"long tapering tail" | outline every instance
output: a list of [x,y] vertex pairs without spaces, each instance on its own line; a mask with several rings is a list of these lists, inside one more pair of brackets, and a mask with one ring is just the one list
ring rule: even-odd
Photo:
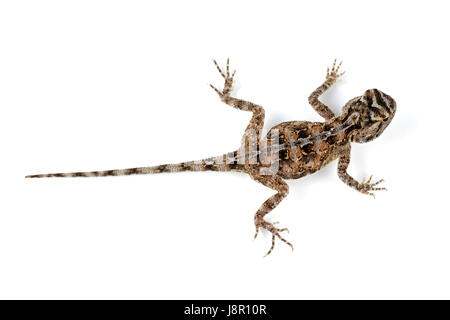
[[243,171],[243,165],[237,163],[237,152],[233,152],[227,154],[196,161],[183,162],[175,164],[168,164],[146,167],[139,167],[133,168],[98,171],[79,172],[61,173],[38,174],[34,175],[28,175],[24,178],[36,178],[59,177],[93,177],[116,176],[146,174],[152,174],[170,172],[197,171]]

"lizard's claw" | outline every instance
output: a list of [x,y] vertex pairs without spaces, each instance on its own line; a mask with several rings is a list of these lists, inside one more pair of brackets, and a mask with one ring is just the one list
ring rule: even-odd
[[371,191],[388,190],[384,187],[374,187],[376,186],[385,181],[383,180],[385,179],[381,179],[373,183],[371,183],[372,177],[373,177],[372,174],[366,182],[364,177],[359,186],[359,190],[363,193],[374,197],[375,199],[375,195],[373,192],[369,192]]
[[336,59],[335,59],[332,66],[331,71],[330,68],[327,68],[326,81],[331,85],[335,83],[345,72],[345,71],[339,73],[339,70],[342,64],[342,62],[340,62],[336,67]]
[[232,89],[233,81],[236,70],[234,70],[232,74],[230,74],[229,63],[229,59],[228,57],[227,62],[226,71],[224,72],[219,66],[216,61],[217,60],[213,60],[214,63],[217,69],[222,76],[225,80],[224,89],[221,91],[212,85],[210,85],[219,95],[220,97],[227,96],[228,96]]
[[271,247],[265,256],[269,255],[273,250],[275,245],[275,238],[277,237],[282,241],[291,247],[292,251],[293,249],[293,245],[281,236],[280,233],[286,231],[289,233],[289,230],[286,228],[276,228],[274,225],[278,224],[278,222],[271,223],[266,221],[262,219],[258,219],[255,223],[256,231],[254,238],[256,239],[257,236],[259,232],[259,228],[263,228],[272,233],[272,242]]

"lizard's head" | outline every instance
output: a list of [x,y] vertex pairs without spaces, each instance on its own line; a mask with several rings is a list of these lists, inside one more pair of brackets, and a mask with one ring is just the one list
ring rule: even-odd
[[343,116],[354,124],[349,126],[348,131],[349,137],[352,142],[363,143],[371,141],[379,136],[390,123],[396,111],[396,103],[393,98],[377,89],[368,89],[362,96],[355,98],[348,102],[344,108]]

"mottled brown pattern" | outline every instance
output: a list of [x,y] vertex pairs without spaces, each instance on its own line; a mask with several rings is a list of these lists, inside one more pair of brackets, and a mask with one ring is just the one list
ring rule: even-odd
[[235,72],[230,73],[229,60],[227,60],[226,70],[222,71],[215,60],[214,65],[224,79],[224,88],[220,90],[211,85],[223,102],[239,110],[252,112],[252,117],[244,133],[240,148],[235,151],[215,157],[202,160],[155,166],[114,170],[30,175],[26,178],[113,176],[139,174],[151,174],[167,172],[196,171],[237,171],[247,173],[256,181],[276,191],[274,195],[265,201],[257,211],[254,217],[256,231],[255,239],[261,227],[272,234],[272,243],[267,255],[274,249],[276,237],[293,248],[291,244],[280,235],[287,228],[277,228],[275,223],[268,222],[264,217],[288,195],[289,187],[283,179],[297,179],[316,172],[332,161],[338,159],[338,176],[344,183],[364,194],[374,196],[374,191],[387,189],[378,186],[383,180],[372,182],[372,176],[366,181],[358,182],[347,173],[350,160],[351,142],[362,143],[368,142],[379,136],[392,120],[396,110],[396,103],[391,97],[376,89],[367,90],[362,96],[355,97],[345,104],[341,115],[337,116],[318,98],[345,73],[339,71],[341,64],[337,65],[335,60],[331,69],[327,69],[325,81],[309,96],[309,103],[325,120],[325,122],[292,121],[282,123],[270,129],[263,140],[261,136],[265,113],[263,107],[231,96]]

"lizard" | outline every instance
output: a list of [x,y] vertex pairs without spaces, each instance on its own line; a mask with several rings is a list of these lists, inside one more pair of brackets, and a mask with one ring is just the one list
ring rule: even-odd
[[254,103],[231,96],[236,69],[230,74],[229,59],[227,59],[226,69],[221,69],[215,59],[213,63],[224,80],[224,85],[222,91],[210,85],[224,103],[239,110],[248,111],[253,114],[243,136],[240,147],[235,151],[202,160],[135,168],[98,171],[42,174],[29,175],[25,178],[66,177],[94,177],[190,171],[234,171],[248,174],[251,178],[277,192],[262,203],[254,216],[255,240],[261,228],[266,230],[272,235],[271,246],[266,256],[274,250],[276,237],[293,249],[293,245],[280,234],[288,228],[277,227],[278,222],[270,222],[266,220],[266,215],[278,206],[288,194],[289,188],[285,180],[302,178],[318,171],[334,160],[338,160],[337,172],[340,179],[347,185],[360,192],[374,197],[374,191],[387,189],[378,185],[385,180],[372,181],[372,176],[359,182],[347,172],[350,161],[351,143],[364,143],[369,142],[380,136],[391,121],[396,111],[396,103],[393,98],[377,89],[366,90],[363,94],[350,100],[343,106],[341,114],[337,115],[326,105],[320,101],[319,97],[337,82],[345,72],[340,72],[341,62],[337,64],[335,59],[331,68],[327,68],[325,81],[310,94],[308,101],[313,108],[325,121],[321,122],[297,121],[283,122],[269,129],[265,137],[261,137],[264,124],[265,112],[263,107]]

